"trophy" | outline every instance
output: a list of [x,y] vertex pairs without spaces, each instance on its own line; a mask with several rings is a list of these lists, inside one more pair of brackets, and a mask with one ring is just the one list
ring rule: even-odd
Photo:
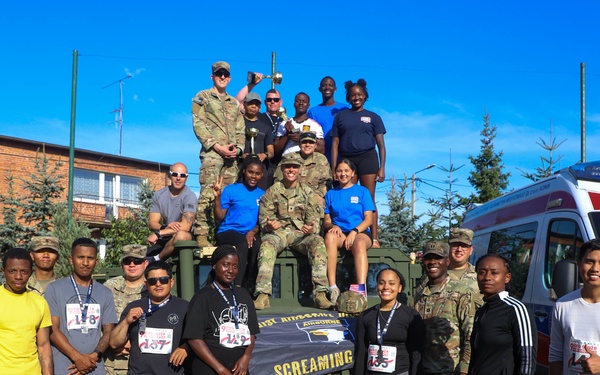
[[[267,75],[263,76],[263,79],[272,79],[274,84],[281,84],[282,80],[282,73],[280,72],[276,72],[272,75]],[[248,83],[256,83],[256,73],[254,72],[248,71],[247,79]]]
[[276,115],[280,117],[281,117],[284,122],[288,120],[286,113],[286,111],[285,107],[281,106],[280,106],[278,110],[276,111]]
[[247,134],[250,136],[251,140],[251,154],[254,155],[255,153],[254,145],[254,141],[258,134],[259,134],[259,130],[256,128],[250,128],[247,130]]

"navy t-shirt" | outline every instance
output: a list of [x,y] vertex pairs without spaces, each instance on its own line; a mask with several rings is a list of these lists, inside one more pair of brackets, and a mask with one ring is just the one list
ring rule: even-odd
[[335,117],[331,134],[332,137],[339,137],[338,154],[342,156],[355,156],[374,149],[376,145],[376,135],[386,133],[385,127],[380,116],[371,111],[365,109],[361,111],[346,110],[337,113]]

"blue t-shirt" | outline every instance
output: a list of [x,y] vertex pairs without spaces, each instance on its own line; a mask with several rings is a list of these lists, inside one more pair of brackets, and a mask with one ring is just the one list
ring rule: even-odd
[[339,137],[339,143],[338,154],[341,156],[355,156],[374,149],[376,145],[376,135],[386,133],[385,127],[380,116],[371,111],[365,109],[359,112],[348,110],[339,112],[335,117],[331,133],[331,137]]
[[[364,218],[364,212],[371,211],[376,211],[372,198],[368,189],[362,186],[356,184],[351,187],[345,189],[337,187],[327,192],[325,196],[325,209],[324,214],[330,214],[333,224],[339,226],[341,230],[345,233],[350,231],[361,223]],[[365,231],[370,233],[370,228]]]
[[229,230],[233,230],[239,233],[245,234],[254,228],[258,224],[259,206],[260,199],[265,192],[263,189],[257,187],[250,191],[243,183],[235,183],[237,184],[228,185],[223,191],[220,198],[222,209],[228,210],[225,217],[218,230],[219,233]]
[[325,145],[325,155],[331,163],[331,150],[332,140],[331,131],[333,124],[335,115],[339,112],[348,109],[347,104],[337,102],[331,106],[327,106],[320,104],[317,106],[310,108],[307,114],[309,118],[313,119],[320,124],[323,130]]

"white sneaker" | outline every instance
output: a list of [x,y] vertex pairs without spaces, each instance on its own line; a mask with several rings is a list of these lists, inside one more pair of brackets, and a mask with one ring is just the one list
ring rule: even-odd
[[329,289],[330,299],[331,303],[335,305],[339,296],[340,296],[340,289],[336,286],[330,286]]

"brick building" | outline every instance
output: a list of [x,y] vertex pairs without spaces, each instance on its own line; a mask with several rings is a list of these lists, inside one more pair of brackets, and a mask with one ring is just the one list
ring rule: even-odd
[[[73,217],[82,219],[91,228],[107,228],[109,215],[120,217],[127,214],[127,207],[135,207],[138,203],[137,195],[138,184],[144,180],[148,180],[155,191],[168,185],[167,174],[171,164],[136,159],[75,148],[73,202]],[[0,191],[6,192],[8,187],[4,176],[15,175],[17,195],[20,188],[20,178],[27,177],[35,171],[35,158],[45,154],[52,168],[58,160],[62,163],[59,170],[64,190],[62,200],[67,201],[69,168],[69,147],[0,135],[0,185]]]

